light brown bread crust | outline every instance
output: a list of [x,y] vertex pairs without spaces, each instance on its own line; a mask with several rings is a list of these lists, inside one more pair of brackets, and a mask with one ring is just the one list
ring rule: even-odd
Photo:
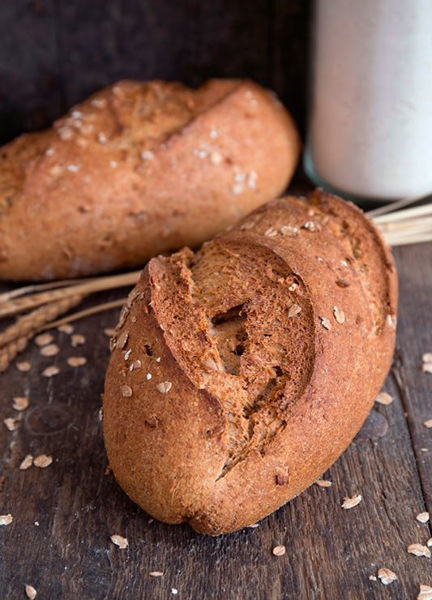
[[2,148],[0,166],[0,279],[44,279],[72,277],[143,264],[150,256],[186,245],[195,246],[210,238],[251,210],[281,193],[289,181],[297,163],[300,145],[297,130],[290,116],[273,95],[252,82],[236,80],[211,80],[196,91],[177,83],[123,81],[104,89],[73,109],[50,129],[41,133],[24,135]]
[[125,307],[113,343],[113,351],[107,374],[103,406],[105,439],[109,462],[118,481],[131,498],[157,519],[170,523],[189,522],[196,531],[215,535],[239,529],[264,517],[313,483],[343,452],[363,423],[390,367],[394,345],[397,293],[396,273],[390,253],[373,225],[352,205],[318,191],[305,198],[287,197],[270,203],[252,213],[231,230],[203,246],[196,254],[187,248],[171,256],[151,259]]

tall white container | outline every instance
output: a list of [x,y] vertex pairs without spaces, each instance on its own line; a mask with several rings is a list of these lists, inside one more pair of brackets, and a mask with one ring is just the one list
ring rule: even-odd
[[390,200],[432,193],[432,0],[316,0],[309,123],[305,160],[306,171],[315,182],[347,195],[382,200]]

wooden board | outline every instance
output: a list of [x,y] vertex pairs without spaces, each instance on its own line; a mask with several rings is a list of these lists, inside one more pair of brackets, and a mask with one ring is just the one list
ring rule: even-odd
[[[107,599],[164,598],[242,600],[246,598],[273,599],[386,599],[415,598],[420,583],[432,585],[431,559],[410,556],[405,549],[412,542],[424,543],[431,535],[429,525],[416,522],[415,515],[431,508],[431,479],[432,433],[421,424],[432,415],[432,376],[421,373],[421,353],[432,349],[432,282],[430,276],[432,244],[400,249],[396,251],[401,283],[400,323],[395,364],[386,386],[395,399],[391,406],[378,406],[357,439],[326,476],[334,485],[324,490],[315,485],[254,528],[214,539],[198,535],[186,526],[169,526],[152,521],[126,497],[106,470],[106,460],[98,414],[105,367],[109,354],[103,329],[116,323],[116,311],[77,322],[75,330],[87,337],[85,345],[72,349],[68,334],[53,332],[61,352],[53,358],[44,358],[33,343],[22,357],[33,365],[29,374],[20,373],[14,366],[1,377],[1,419],[18,416],[11,406],[13,396],[29,395],[30,407],[20,415],[19,429],[13,432],[0,427],[0,446],[3,487],[0,499],[0,514],[12,513],[14,523],[0,528],[0,598],[24,598],[24,583],[31,583],[38,591],[38,598],[63,599]],[[52,455],[54,463],[45,469],[18,470],[26,453]],[[387,587],[369,579],[382,565],[394,570],[400,579]],[[344,497],[360,493],[364,502],[347,512],[340,507]],[[120,534],[129,540],[129,549],[121,550],[110,543],[111,534]],[[67,365],[66,358],[85,355],[89,364],[75,369]],[[60,367],[60,374],[48,380],[39,375],[50,363]],[[272,555],[273,546],[285,543],[288,553],[279,558]],[[151,577],[151,571],[163,571],[162,577]]]

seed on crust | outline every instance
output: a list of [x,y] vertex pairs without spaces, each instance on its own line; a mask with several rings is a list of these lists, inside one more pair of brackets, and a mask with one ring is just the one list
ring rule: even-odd
[[156,387],[160,393],[165,394],[169,392],[172,387],[172,383],[168,381],[164,381],[156,385]]
[[80,367],[86,364],[88,360],[84,357],[76,357],[72,356],[74,357],[69,357],[67,360],[68,365],[72,367]]
[[51,343],[54,339],[52,335],[48,333],[43,333],[37,336],[36,336],[34,342],[35,340],[36,345],[40,347],[45,346]]
[[431,556],[431,552],[428,547],[418,543],[413,543],[415,544],[410,544],[407,548],[407,552],[414,555],[418,557],[425,557],[430,558]]
[[117,534],[114,534],[110,536],[112,543],[119,547],[121,549],[125,549],[129,546],[127,538],[124,537]]
[[52,456],[49,456],[45,454],[41,454],[34,458],[33,462],[34,466],[38,467],[39,468],[46,468],[51,465],[53,461]]
[[273,555],[277,556],[278,557],[285,555],[286,551],[286,547],[283,545],[276,545],[272,550]]
[[353,508],[359,504],[362,500],[362,496],[360,494],[352,497],[345,497],[341,507],[344,509],[349,509]]
[[336,306],[334,306],[333,309],[333,313],[334,317],[337,322],[337,323],[341,324],[345,323],[346,318],[345,315],[344,311]]
[[319,317],[321,324],[325,329],[330,330],[332,329],[331,324],[328,318],[321,316]]
[[121,385],[121,392],[123,397],[131,397],[133,392],[131,387],[127,385],[123,385],[122,387]]
[[394,581],[398,579],[396,574],[392,571],[385,567],[383,567],[378,570],[378,574],[377,572],[378,577],[384,585],[388,585]]
[[118,349],[123,349],[125,346],[128,340],[129,335],[128,332],[125,331],[119,336],[117,342],[116,347],[120,348]]
[[288,317],[291,318],[297,315],[301,312],[302,309],[301,308],[298,304],[294,303],[289,307],[288,312]]
[[389,394],[386,392],[382,392],[377,395],[375,402],[376,402],[382,405],[390,405],[393,401],[393,397]]

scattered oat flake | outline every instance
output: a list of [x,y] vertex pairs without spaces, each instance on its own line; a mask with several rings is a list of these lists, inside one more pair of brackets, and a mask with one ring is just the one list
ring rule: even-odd
[[432,428],[432,419],[427,419],[429,420],[424,421],[424,423],[423,423],[426,428]]
[[425,362],[427,363],[423,363],[422,368],[423,372],[427,373],[431,373],[432,375],[432,362]]
[[68,365],[72,367],[80,367],[86,364],[88,360],[84,357],[69,357],[67,360]]
[[150,576],[155,577],[161,577],[165,574],[163,572],[159,571],[151,571],[149,574]]
[[34,600],[36,597],[37,593],[36,589],[32,586],[28,584],[26,584],[25,587],[25,592],[27,596],[30,600]]
[[13,516],[10,514],[6,514],[4,515],[0,515],[0,526],[6,526],[12,523],[13,519]]
[[336,321],[340,324],[341,324],[345,323],[345,319],[346,320],[344,311],[342,310],[336,306],[334,306],[333,310],[333,314]]
[[3,420],[3,421],[6,427],[9,431],[13,431],[17,429],[18,425],[18,423],[16,419],[12,418],[7,418]]
[[49,344],[53,341],[53,337],[51,334],[47,333],[43,333],[35,337],[35,341],[36,345],[41,347]]
[[13,408],[18,411],[22,411],[27,409],[29,405],[29,401],[28,397],[16,397],[14,398],[13,399]]
[[389,394],[386,392],[382,392],[377,395],[375,401],[378,403],[382,405],[390,405],[393,401],[393,397]]
[[104,330],[104,334],[108,337],[112,337],[115,333],[115,328],[105,328]]
[[301,308],[298,304],[295,303],[291,305],[288,310],[288,317],[291,318],[297,315],[301,312],[302,309]]
[[26,372],[30,371],[31,367],[31,364],[27,361],[17,362],[16,365],[17,369],[21,372]]
[[421,583],[420,587],[420,591],[417,597],[417,600],[432,600],[432,587],[427,585],[422,585]]
[[352,497],[345,497],[343,502],[342,504],[342,508],[346,509],[350,509],[358,505],[362,500],[362,496],[360,494]]
[[388,585],[394,581],[398,579],[396,574],[392,571],[385,567],[383,567],[378,570],[378,574],[377,572],[378,577],[384,585]]
[[432,352],[426,352],[428,353],[424,353],[422,357],[423,362],[427,363],[432,362]]
[[45,468],[51,465],[53,461],[52,456],[49,456],[45,454],[42,454],[35,457],[33,462],[34,466],[41,468]]
[[20,470],[26,470],[32,466],[33,462],[33,457],[31,454],[27,454],[21,463],[19,467]]
[[370,575],[369,578],[369,580],[373,581],[377,581],[377,577],[374,575]]
[[332,483],[331,481],[327,480],[320,479],[315,482],[319,487],[326,488],[331,487]]
[[178,594],[178,590],[175,588],[171,588],[171,594],[176,595]]
[[72,334],[74,330],[74,326],[73,326],[70,324],[62,324],[64,325],[60,325],[58,328],[59,331],[67,334]]
[[113,534],[110,538],[113,543],[121,549],[125,549],[127,548],[129,544],[127,538],[121,536],[117,534]]
[[429,512],[421,512],[416,516],[416,520],[423,524],[428,522],[430,517]]
[[60,369],[56,366],[53,365],[46,368],[42,371],[42,376],[47,377],[51,377],[57,375],[60,371]]
[[168,381],[164,381],[156,385],[156,387],[160,393],[161,393],[165,394],[169,392],[172,387],[172,383]]
[[123,385],[122,387],[121,385],[121,392],[123,397],[131,397],[133,392],[131,387],[127,385]]
[[40,351],[41,355],[47,357],[49,357],[57,355],[59,351],[59,347],[55,344],[48,344],[50,345],[43,346]]
[[331,324],[328,318],[321,316],[319,317],[321,324],[325,329],[330,330],[332,329]]
[[279,557],[285,555],[286,551],[286,547],[283,545],[276,545],[272,550],[273,555],[274,555]]
[[407,548],[407,552],[416,556],[421,557],[425,557],[430,558],[431,556],[431,552],[427,546],[422,545],[418,543],[410,544]]
[[80,334],[75,334],[71,336],[71,345],[74,347],[76,347],[85,343],[86,341],[86,337]]

